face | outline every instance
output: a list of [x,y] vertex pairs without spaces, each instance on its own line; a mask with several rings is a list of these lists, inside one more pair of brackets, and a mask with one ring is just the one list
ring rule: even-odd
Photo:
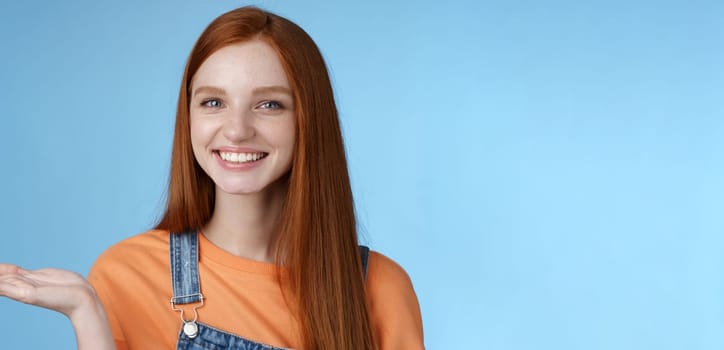
[[295,115],[293,95],[284,70],[277,54],[271,46],[261,41],[254,40],[227,46],[213,53],[199,68],[192,80],[190,104],[190,130],[193,150],[196,160],[220,190],[230,194],[249,194],[263,191],[290,170],[295,142]]

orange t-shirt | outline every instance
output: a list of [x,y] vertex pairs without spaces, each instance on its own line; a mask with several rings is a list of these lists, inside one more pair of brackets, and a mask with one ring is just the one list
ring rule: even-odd
[[[125,240],[111,247],[99,257],[89,273],[89,279],[105,307],[118,350],[135,349],[174,349],[181,325],[180,314],[171,308],[172,287],[169,266],[169,232],[160,230],[152,230]],[[211,326],[257,342],[284,348],[300,348],[296,324],[278,285],[275,265],[242,258],[231,254],[216,246],[199,234],[199,271],[201,291],[204,296],[204,305],[198,309],[198,321]],[[418,301],[410,280],[405,271],[392,260],[376,252],[371,252],[368,264],[366,290],[372,324],[381,349],[423,349],[423,331]],[[187,319],[193,316],[192,312],[184,315]],[[184,309],[191,311],[190,304]]]

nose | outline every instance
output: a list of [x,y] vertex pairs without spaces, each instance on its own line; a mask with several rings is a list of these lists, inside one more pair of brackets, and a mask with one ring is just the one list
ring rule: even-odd
[[231,142],[240,142],[253,137],[255,134],[254,122],[252,113],[243,111],[229,115],[224,125],[223,135]]

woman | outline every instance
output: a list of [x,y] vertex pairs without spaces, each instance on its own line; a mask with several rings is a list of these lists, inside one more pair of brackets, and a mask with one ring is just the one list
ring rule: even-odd
[[186,65],[179,96],[173,148],[167,210],[156,228],[118,243],[102,254],[91,270],[88,281],[71,272],[52,269],[29,271],[10,265],[0,265],[0,295],[59,311],[71,318],[80,348],[95,349],[256,349],[296,348],[315,349],[423,349],[422,327],[418,303],[410,281],[403,269],[386,257],[357,245],[356,223],[342,137],[331,86],[323,58],[311,38],[293,22],[253,7],[246,7],[227,12],[211,23],[195,44]]

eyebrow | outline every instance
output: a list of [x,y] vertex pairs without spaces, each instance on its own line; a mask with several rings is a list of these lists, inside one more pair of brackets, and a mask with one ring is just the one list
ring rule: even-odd
[[205,92],[214,95],[226,95],[226,91],[224,89],[216,87],[210,86],[202,86],[195,89],[192,94],[192,98],[196,96],[198,94],[202,92]]
[[[253,94],[276,93],[281,93],[286,94],[292,96],[292,91],[288,88],[283,86],[276,85],[272,86],[266,86],[255,88],[252,92]],[[192,98],[198,94],[204,92],[211,94],[218,95],[226,95],[226,91],[222,88],[211,86],[200,86],[194,90],[192,94]]]
[[287,94],[291,96],[293,92],[289,88],[277,85],[273,86],[266,86],[255,88],[253,91],[254,94],[273,93],[280,93]]

